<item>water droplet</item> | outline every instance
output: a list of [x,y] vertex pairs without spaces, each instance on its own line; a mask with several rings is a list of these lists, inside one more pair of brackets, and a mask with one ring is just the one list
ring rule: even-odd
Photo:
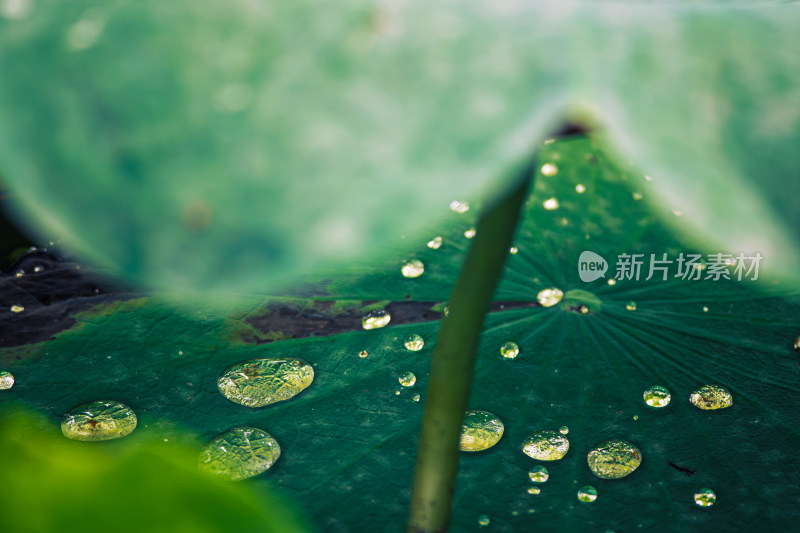
[[563,435],[567,435],[569,432],[569,428],[566,426],[561,426],[559,429],[559,433],[561,433]]
[[616,280],[612,278],[610,279],[608,279],[607,283],[609,286],[613,286],[616,285]]
[[234,365],[225,370],[218,380],[218,389],[226,398],[238,404],[248,407],[261,407],[274,403],[290,399],[308,387],[314,379],[314,370],[310,365],[301,360],[293,358],[271,358],[269,359],[255,359],[241,362]]
[[550,177],[555,175],[558,171],[557,165],[553,163],[547,163],[541,166],[541,171],[542,175]]
[[590,451],[587,457],[588,466],[596,476],[602,479],[619,479],[627,476],[640,466],[642,459],[641,451],[633,445],[625,441],[613,439],[599,444]]
[[24,307],[19,305],[13,305],[10,307],[10,311],[14,313],[19,313],[23,311],[24,311]]
[[44,267],[40,265],[38,265],[33,268],[34,273],[39,273],[43,271],[44,269]]
[[569,442],[567,438],[554,431],[547,430],[543,430],[535,433],[523,442],[522,449],[523,453],[535,459],[546,461],[553,461],[562,459],[568,451],[569,447]]
[[[709,308],[706,306],[705,306],[702,308],[703,312],[708,312]],[[800,342],[800,338],[799,337],[798,342]]]
[[502,437],[504,430],[504,425],[498,417],[490,412],[474,410],[465,411],[460,438],[460,450],[463,451],[473,452],[485,450],[495,445]]
[[359,357],[361,358],[365,358],[368,357],[369,354],[367,350],[361,350],[359,353]]
[[538,302],[544,307],[550,307],[555,305],[559,303],[563,297],[563,293],[560,289],[554,288],[549,288],[541,290],[538,294],[537,297]]
[[540,494],[541,490],[539,487],[532,486],[527,489],[528,494],[532,494],[536,495]]
[[694,494],[694,500],[695,504],[701,507],[709,507],[714,505],[716,501],[716,496],[715,492],[711,489],[707,488],[701,488],[698,492]]
[[546,482],[549,478],[549,471],[545,466],[539,465],[532,468],[529,472],[529,477],[532,482],[538,483],[542,483]]
[[7,371],[0,371],[0,390],[8,390],[12,388],[15,382],[15,379],[12,373]]
[[575,188],[576,192],[580,194],[585,192],[586,191],[586,187],[583,185],[581,184],[577,184]]
[[420,400],[420,394],[417,393],[412,396],[412,400],[415,402],[419,402]]
[[648,406],[659,408],[667,406],[670,403],[671,395],[668,389],[662,386],[655,385],[645,390],[643,394],[643,399]]
[[714,410],[726,408],[731,406],[733,402],[732,394],[724,387],[717,385],[705,385],[694,391],[690,396],[690,401],[694,406],[704,410]]
[[484,514],[479,517],[478,522],[479,526],[484,527],[488,526],[490,523],[490,518],[486,515]]
[[411,372],[403,372],[398,379],[399,383],[404,387],[411,387],[415,385],[416,381],[416,376]]
[[421,350],[424,346],[424,341],[422,337],[418,334],[414,334],[407,337],[404,344],[407,350],[416,352]]
[[513,255],[516,255],[519,251],[518,247],[514,246],[513,246],[509,249],[509,253]]
[[251,427],[241,427],[228,430],[217,436],[208,443],[200,454],[198,462],[201,468],[215,474],[230,480],[241,480],[261,474],[270,468],[278,459],[281,453],[280,446],[276,440],[263,430]]
[[549,138],[551,139],[546,139],[544,142],[545,145],[553,144],[556,140],[557,139]]
[[470,207],[468,202],[456,201],[452,201],[449,205],[450,210],[460,214],[466,213]]
[[516,358],[519,353],[519,348],[517,344],[513,342],[505,342],[500,348],[500,352],[503,357],[508,359],[512,359]]
[[587,485],[579,489],[577,493],[577,497],[579,501],[589,503],[594,502],[597,498],[597,490],[593,486]]
[[0,0],[0,15],[5,18],[11,20],[22,20],[28,17],[32,12],[34,5],[33,0]]
[[558,209],[559,205],[558,200],[555,198],[549,198],[543,202],[543,206],[545,210],[554,210]]
[[435,250],[440,248],[443,242],[442,236],[438,236],[427,242],[428,247]]
[[637,201],[639,201],[643,199],[643,195],[639,192],[633,192],[632,194],[632,198]]
[[637,415],[633,415],[632,419],[635,421],[639,419],[639,416]]
[[401,271],[403,276],[407,278],[416,278],[420,276],[424,273],[424,265],[421,260],[414,259],[408,261],[403,264]]
[[470,239],[471,239],[475,236],[476,232],[476,230],[475,228],[471,228],[467,230],[464,233],[465,238]]
[[445,305],[443,308],[442,312],[445,317],[449,316],[450,310],[449,305]]
[[111,401],[93,401],[76,406],[67,413],[61,423],[61,429],[64,436],[72,440],[87,441],[98,441],[109,440],[123,437],[133,432],[137,424],[137,418],[133,410],[123,403]]
[[90,48],[95,44],[101,35],[105,26],[105,17],[96,12],[91,12],[86,14],[83,18],[71,26],[66,33],[66,47],[74,51],[78,51]]
[[794,348],[796,351],[800,351],[800,336],[799,336],[795,339],[794,344]]
[[382,328],[389,324],[391,320],[391,316],[386,310],[377,310],[369,313],[362,318],[362,325],[363,329],[368,330]]
[[626,309],[630,311],[635,311],[637,308],[637,304],[635,303],[637,302],[631,301],[626,304]]

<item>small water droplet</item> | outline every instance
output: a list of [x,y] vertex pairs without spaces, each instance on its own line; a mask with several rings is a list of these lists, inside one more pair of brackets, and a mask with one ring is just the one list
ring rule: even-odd
[[475,236],[476,232],[476,230],[475,228],[471,228],[467,230],[464,233],[465,238],[470,239],[471,239]]
[[416,376],[411,372],[403,372],[398,379],[399,383],[404,387],[411,387],[415,385],[416,381]]
[[708,312],[709,308],[706,306],[705,306],[702,308],[703,312]]
[[580,194],[585,192],[586,191],[586,187],[583,185],[581,184],[577,184],[575,188],[576,192]]
[[539,487],[532,486],[527,489],[528,494],[532,494],[536,495],[540,494],[541,490]]
[[449,205],[450,210],[457,213],[461,214],[466,213],[469,209],[469,202],[456,201],[452,201]]
[[408,261],[403,264],[401,271],[403,276],[407,278],[416,278],[420,276],[424,273],[424,265],[421,261],[417,259],[413,259]]
[[558,171],[557,165],[553,163],[546,163],[540,168],[542,175],[550,177],[555,175]]
[[523,442],[522,449],[523,453],[535,459],[546,461],[553,461],[562,459],[568,451],[569,447],[569,442],[567,438],[554,431],[548,430],[543,430],[535,433]]
[[556,288],[548,288],[542,290],[538,293],[537,298],[538,302],[544,307],[551,307],[559,303],[563,297],[563,293],[560,289]]
[[716,501],[716,496],[715,492],[711,489],[707,488],[701,488],[698,492],[694,494],[694,500],[695,504],[701,507],[709,507],[714,505]]
[[569,432],[569,428],[566,426],[561,426],[559,429],[559,433],[561,433],[563,435],[567,435]]
[[597,445],[588,453],[587,462],[592,472],[601,479],[619,479],[627,476],[640,466],[642,459],[641,451],[633,445],[625,441],[613,439]]
[[19,305],[13,305],[10,307],[10,311],[14,313],[19,313],[23,311],[24,311],[24,307]]
[[434,249],[435,250],[440,248],[443,242],[442,236],[438,236],[428,241],[427,245],[430,249]]
[[632,417],[634,421],[638,420],[639,418],[639,416],[637,415],[633,415],[633,417]]
[[38,265],[33,268],[34,273],[39,273],[43,271],[44,269],[44,267],[40,265]]
[[268,359],[255,359],[241,362],[234,365],[225,370],[218,380],[218,389],[225,397],[235,403],[248,407],[261,407],[274,403],[290,399],[304,390],[314,381],[314,370],[310,365],[301,360],[293,358],[270,358]]
[[442,312],[445,317],[449,316],[450,313],[450,309],[449,305],[445,305],[443,308]]
[[509,248],[509,253],[513,255],[516,255],[519,251],[518,247],[514,246],[513,246]]
[[794,348],[795,350],[800,352],[800,336],[799,336],[795,339],[794,344]]
[[395,395],[399,396],[400,394],[401,396],[401,392],[400,390],[396,390]]
[[15,382],[15,379],[12,373],[7,371],[0,371],[0,390],[8,390],[12,388]]
[[639,201],[643,199],[643,197],[642,193],[638,192],[634,192],[632,193],[632,197],[635,201]]
[[420,400],[420,394],[417,393],[412,396],[412,400],[415,402],[419,402]]
[[546,200],[542,204],[545,210],[554,210],[558,209],[559,205],[559,203],[557,199],[553,197]]
[[538,465],[530,469],[529,473],[529,477],[532,482],[538,483],[542,483],[546,482],[549,478],[549,472],[546,466]]
[[278,442],[271,436],[261,429],[250,427],[241,427],[228,430],[217,436],[208,443],[200,454],[198,462],[201,468],[215,474],[230,480],[241,480],[261,474],[270,468],[280,457],[281,451]]
[[15,273],[15,277],[18,278],[23,277],[25,273],[24,270],[21,270]]
[[361,358],[365,358],[369,355],[367,350],[361,350],[359,353],[359,357]]
[[577,497],[579,501],[589,503],[594,502],[597,498],[597,490],[593,486],[587,485],[579,489],[577,493]]
[[478,523],[480,527],[485,527],[489,525],[490,523],[490,519],[486,514],[479,516]]
[[690,401],[694,406],[704,410],[716,410],[731,407],[733,400],[731,393],[725,388],[721,386],[708,384],[701,387],[690,394]]
[[616,280],[613,278],[609,279],[608,279],[607,283],[609,286],[613,286],[616,285]]
[[500,348],[500,352],[503,357],[507,359],[512,359],[516,358],[519,353],[519,348],[517,344],[513,342],[505,342]]
[[407,337],[404,344],[407,350],[416,352],[421,350],[424,346],[424,340],[419,334],[413,334]]
[[671,400],[671,395],[668,389],[662,386],[654,385],[645,390],[643,394],[643,398],[646,404],[651,407],[659,408],[667,406]]
[[635,303],[637,302],[631,301],[626,304],[626,309],[630,311],[635,311],[637,308],[637,304]]
[[362,325],[363,329],[368,330],[382,328],[389,324],[391,320],[391,316],[386,310],[377,310],[369,313],[362,318]]
[[64,436],[72,440],[87,441],[98,441],[109,440],[124,437],[133,432],[137,424],[137,418],[133,410],[123,403],[111,401],[93,401],[76,406],[67,413],[61,423],[61,429]]
[[502,437],[504,430],[504,425],[500,419],[495,415],[486,411],[470,410],[465,412],[460,437],[460,451],[474,452],[485,450],[495,445]]

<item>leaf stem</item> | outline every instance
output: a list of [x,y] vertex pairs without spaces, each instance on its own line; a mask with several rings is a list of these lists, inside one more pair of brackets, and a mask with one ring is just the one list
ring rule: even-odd
[[430,533],[447,531],[459,457],[459,443],[462,420],[468,403],[477,346],[484,319],[508,253],[533,174],[531,166],[526,166],[516,188],[482,215],[473,241],[449,301],[449,313],[444,319],[432,357],[431,370],[419,446],[408,531],[415,533]]

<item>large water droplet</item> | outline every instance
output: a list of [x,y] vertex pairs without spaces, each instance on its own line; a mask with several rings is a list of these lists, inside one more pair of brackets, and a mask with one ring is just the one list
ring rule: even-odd
[[12,388],[15,382],[15,379],[12,373],[7,371],[0,371],[0,390],[7,390]]
[[694,500],[695,504],[701,507],[708,507],[713,506],[716,501],[716,496],[715,492],[711,489],[707,488],[701,488],[698,492],[694,494]]
[[455,200],[450,203],[449,206],[450,210],[460,214],[466,213],[469,209],[469,203]]
[[532,482],[538,483],[542,483],[546,482],[549,478],[549,471],[544,465],[538,465],[530,469],[529,473],[529,477]]
[[486,515],[485,514],[480,516],[478,522],[479,526],[484,527],[488,526],[490,523],[490,518]]
[[403,372],[398,379],[399,383],[404,387],[411,387],[415,385],[416,381],[416,376],[411,372]]
[[516,358],[519,353],[519,348],[517,344],[513,342],[505,342],[500,348],[500,352],[503,357],[508,359],[512,359]]
[[269,469],[279,459],[281,451],[278,442],[266,432],[258,428],[246,427],[241,427],[226,431],[213,439],[202,451],[198,461],[201,468],[230,480],[239,480],[258,475]]
[[556,288],[549,288],[541,290],[538,294],[537,297],[538,302],[544,307],[550,307],[555,305],[559,303],[563,297],[563,293],[560,289]]
[[424,346],[424,341],[422,337],[418,334],[414,334],[407,337],[404,344],[407,350],[416,352],[421,350]]
[[553,461],[562,459],[568,451],[569,447],[569,442],[567,438],[555,431],[547,430],[542,430],[530,436],[527,440],[523,442],[522,449],[523,453],[535,459],[546,461]]
[[473,452],[485,450],[495,445],[502,437],[504,430],[504,426],[501,420],[495,415],[486,411],[470,410],[465,412],[460,439],[460,450],[463,451]]
[[61,423],[61,429],[64,436],[72,440],[87,441],[98,441],[109,440],[124,437],[133,432],[137,424],[137,418],[133,410],[123,403],[111,401],[93,401],[76,406],[67,413]]
[[428,247],[435,250],[440,248],[443,242],[442,236],[438,236],[427,242]]
[[420,276],[424,273],[424,265],[421,261],[417,259],[413,259],[408,261],[403,264],[401,271],[403,276],[407,278],[416,278]]
[[250,360],[238,363],[228,368],[218,379],[218,389],[227,398],[235,403],[249,407],[262,407],[273,403],[290,399],[308,387],[314,379],[314,370],[310,365],[298,359],[290,358],[271,358]]
[[587,457],[587,461],[590,469],[596,476],[602,479],[617,479],[625,477],[630,474],[640,466],[642,459],[642,455],[638,448],[625,441],[615,439],[604,442],[594,447],[589,453]]
[[362,318],[362,325],[363,329],[368,330],[382,328],[389,324],[391,316],[386,310],[377,310],[369,313]]
[[579,489],[577,493],[577,497],[579,501],[589,503],[594,502],[597,498],[597,490],[593,486],[587,485]]
[[731,406],[734,401],[730,392],[722,386],[709,384],[701,387],[695,391],[690,396],[690,401],[694,406],[704,410],[714,410],[726,408]]
[[19,305],[13,305],[10,307],[10,311],[14,313],[19,313],[23,311],[24,311],[24,307]]
[[669,391],[666,387],[656,385],[650,387],[643,392],[643,399],[647,405],[656,408],[666,407],[671,401],[671,395]]

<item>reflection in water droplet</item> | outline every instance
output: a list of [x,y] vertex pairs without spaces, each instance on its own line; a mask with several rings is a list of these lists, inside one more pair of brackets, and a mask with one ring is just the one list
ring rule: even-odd
[[399,383],[404,387],[411,387],[415,385],[416,381],[416,376],[411,372],[403,372],[398,379]]
[[403,276],[407,278],[416,278],[420,276],[424,273],[424,264],[420,260],[415,259],[407,261],[403,265],[401,271]]
[[561,433],[563,435],[567,435],[569,432],[569,428],[566,426],[561,426],[559,429],[559,433]]
[[514,246],[513,246],[509,248],[509,253],[513,255],[516,255],[519,251],[518,247]]
[[133,410],[123,403],[111,401],[93,401],[76,406],[67,413],[61,423],[61,429],[64,436],[72,440],[87,441],[98,441],[109,440],[123,437],[133,432],[137,424],[137,418]]
[[14,313],[18,313],[24,311],[24,307],[22,306],[17,305],[13,305],[10,307],[10,311]]
[[464,233],[465,238],[470,239],[474,237],[476,233],[476,232],[475,228],[471,228],[467,230]]
[[359,357],[361,358],[365,358],[369,356],[368,351],[364,350],[363,350],[359,352]]
[[585,192],[586,191],[586,187],[583,185],[581,184],[577,184],[575,188],[576,192],[580,194]]
[[519,353],[519,348],[517,344],[513,342],[505,342],[500,348],[500,352],[503,357],[508,359],[512,359],[516,358]]
[[391,320],[391,316],[386,310],[377,310],[369,313],[362,318],[362,325],[363,329],[368,330],[382,328],[389,324]]
[[716,501],[716,496],[715,492],[711,489],[707,488],[701,488],[698,492],[694,494],[694,500],[695,504],[701,507],[708,507],[713,506]]
[[209,442],[200,454],[198,462],[201,468],[215,474],[230,480],[239,480],[248,478],[262,473],[269,469],[278,459],[281,453],[280,447],[277,441],[267,433],[260,429],[251,427],[241,427],[229,430],[219,435]]
[[549,198],[543,202],[543,206],[545,210],[554,210],[558,209],[559,205],[558,200],[555,198]]
[[537,495],[540,494],[541,490],[539,487],[532,486],[527,489],[527,491],[529,494],[533,494]]
[[537,298],[538,302],[544,307],[550,307],[555,305],[559,303],[563,297],[563,293],[560,289],[554,288],[548,288],[543,290],[538,293]]
[[226,398],[238,404],[249,407],[261,407],[274,403],[290,399],[305,389],[314,381],[314,370],[310,365],[301,360],[293,358],[270,358],[250,360],[238,363],[225,370],[218,380],[218,389]]
[[569,442],[567,438],[554,431],[546,430],[542,430],[530,436],[527,440],[523,442],[522,449],[523,453],[535,459],[546,461],[560,460],[565,456],[569,448]]
[[579,489],[577,493],[577,497],[579,501],[588,503],[593,502],[597,499],[597,490],[593,486],[587,485]]
[[667,406],[670,403],[671,395],[668,389],[662,386],[655,385],[645,390],[643,394],[643,399],[648,406],[659,408]]
[[412,351],[420,351],[424,346],[424,341],[422,337],[418,334],[414,334],[407,337],[404,344],[407,350]]
[[442,236],[438,236],[427,242],[428,247],[435,250],[440,248],[443,242]]
[[558,173],[558,168],[556,164],[552,163],[547,163],[541,166],[541,173],[545,176],[549,176],[547,177],[553,176]]
[[590,469],[596,476],[602,479],[619,479],[627,476],[637,469],[641,463],[642,459],[642,455],[638,448],[625,441],[613,439],[599,444],[590,451],[587,457],[587,461]]
[[420,394],[417,393],[412,396],[412,400],[415,402],[419,402],[420,400]]
[[0,390],[7,390],[12,388],[15,382],[15,379],[12,373],[7,371],[0,371]]
[[463,451],[473,452],[485,450],[495,445],[502,437],[504,430],[504,426],[501,420],[495,415],[485,411],[470,410],[465,412],[460,437],[460,450]]
[[469,203],[460,201],[452,201],[449,205],[450,210],[460,214],[466,213],[469,209]]
[[546,482],[549,478],[549,471],[545,466],[539,465],[532,468],[529,472],[529,477],[532,482],[538,483],[542,483]]
[[486,515],[481,515],[479,518],[478,522],[479,526],[484,527],[488,526],[490,523],[490,518]]
[[694,391],[690,396],[690,401],[694,406],[704,410],[714,410],[726,408],[731,406],[733,402],[732,394],[724,387],[717,385],[705,385]]

